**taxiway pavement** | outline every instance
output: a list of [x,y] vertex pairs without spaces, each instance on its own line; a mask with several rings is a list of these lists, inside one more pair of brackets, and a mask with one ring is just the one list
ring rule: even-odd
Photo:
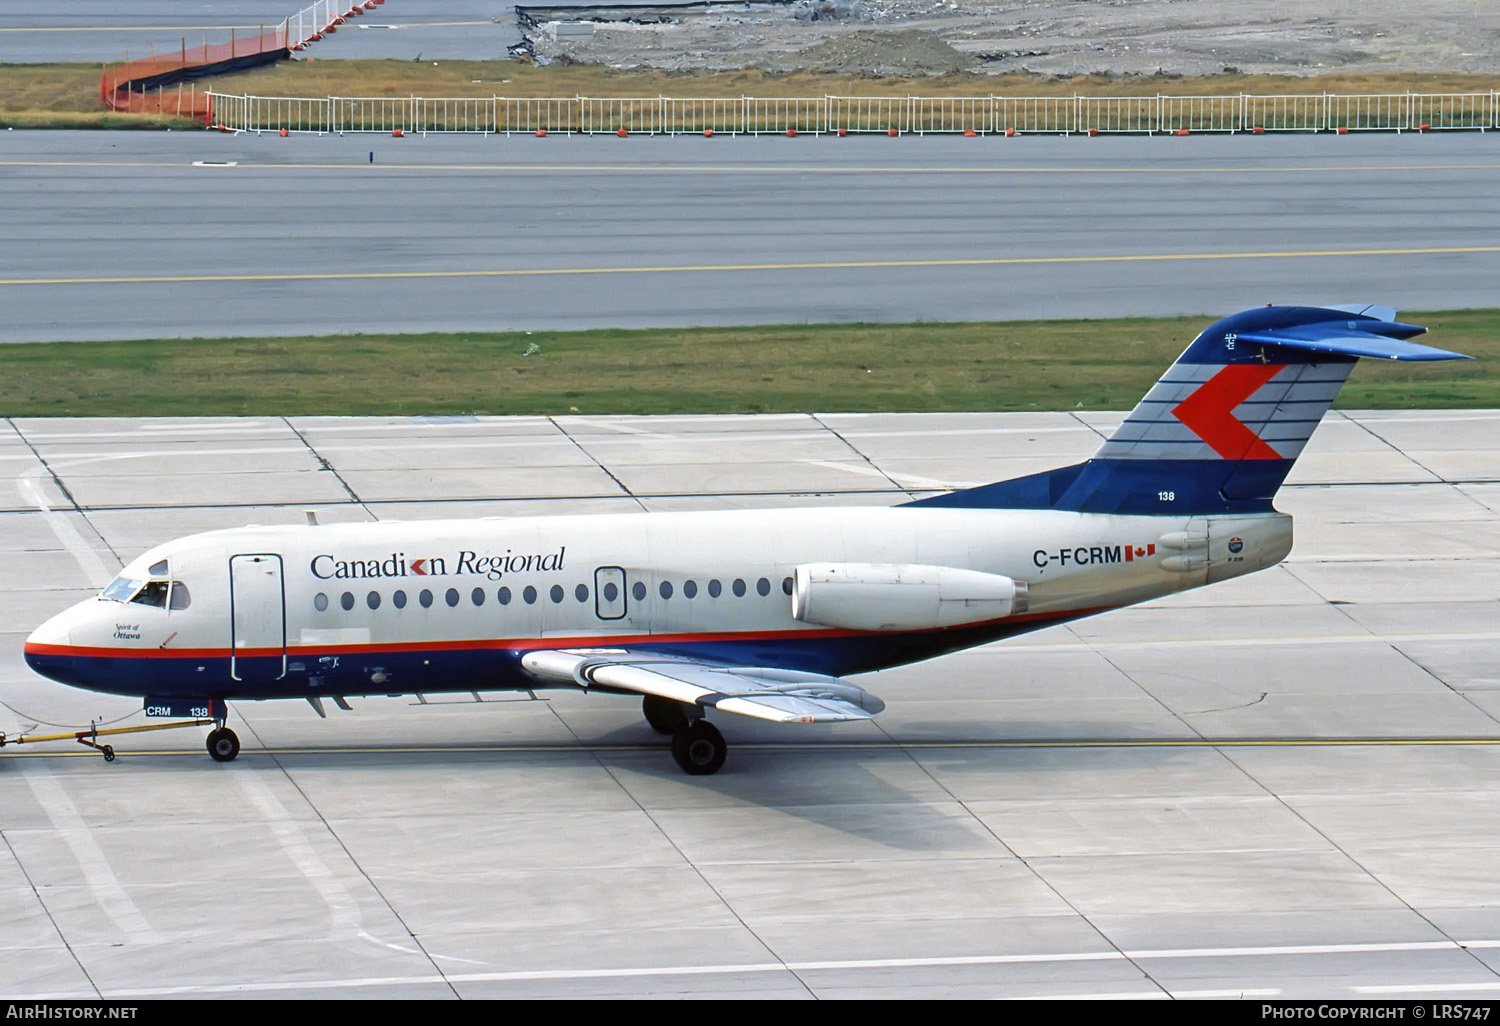
[[[367,699],[322,721],[305,703],[234,703],[243,754],[226,766],[208,760],[199,730],[120,737],[113,764],[73,744],[0,750],[0,996],[132,1000],[160,996],[479,997],[623,995],[985,997],[1493,998],[1500,989],[1500,673],[1500,412],[1330,414],[1278,502],[1298,518],[1292,557],[1262,574],[860,680],[889,704],[869,725],[780,728],[721,717],[731,755],[718,776],[686,778],[630,699],[563,693],[482,696],[486,701]],[[0,507],[0,548],[6,567],[0,659],[0,728],[142,721],[138,702],[68,689],[30,674],[19,651],[30,626],[86,595],[147,546],[193,530],[258,523],[356,520],[520,513],[892,502],[942,486],[981,482],[1089,456],[1117,413],[625,418],[12,420],[0,453],[13,484]]]

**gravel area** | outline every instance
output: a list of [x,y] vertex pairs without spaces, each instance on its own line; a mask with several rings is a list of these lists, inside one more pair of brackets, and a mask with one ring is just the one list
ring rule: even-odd
[[522,25],[536,59],[682,71],[754,68],[773,73],[813,70],[840,73],[938,75],[961,71],[998,74],[1016,72],[1068,77],[1086,74],[1198,76],[1225,72],[1299,74],[1403,72],[1494,73],[1500,65],[1500,3],[1490,0],[1326,0],[1316,3],[1272,0],[797,0],[790,3],[722,3],[683,8],[537,10],[536,25]]

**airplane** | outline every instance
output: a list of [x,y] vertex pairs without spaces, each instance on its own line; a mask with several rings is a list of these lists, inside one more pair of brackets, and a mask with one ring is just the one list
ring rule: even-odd
[[868,720],[885,704],[844,677],[922,660],[1276,566],[1292,549],[1292,518],[1273,509],[1274,495],[1358,359],[1441,360],[1471,358],[1409,341],[1427,329],[1399,322],[1389,306],[1258,307],[1223,318],[1201,332],[1092,457],[1083,463],[887,507],[547,516],[416,522],[251,527],[198,534],[158,546],[130,562],[102,592],[45,621],[25,641],[25,659],[36,672],[67,685],[144,698],[147,716],[193,716],[214,724],[205,741],[214,761],[233,760],[240,744],[227,722],[230,701],[292,698],[346,705],[349,696],[567,688],[640,696],[644,714],[688,775],[715,774],[726,760],[727,743],[707,715],[734,714],[789,724]]

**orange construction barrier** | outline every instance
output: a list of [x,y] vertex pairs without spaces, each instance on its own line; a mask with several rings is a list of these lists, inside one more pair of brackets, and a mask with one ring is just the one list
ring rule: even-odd
[[[289,55],[287,28],[285,24],[250,37],[240,36],[231,28],[229,42],[187,47],[185,37],[178,49],[108,68],[101,74],[100,93],[101,105],[109,110],[189,116],[208,121],[210,113],[207,92],[201,94],[194,88],[184,91],[180,85],[193,79],[222,71],[240,70],[279,60]],[[178,86],[174,92],[166,92],[167,86]]]

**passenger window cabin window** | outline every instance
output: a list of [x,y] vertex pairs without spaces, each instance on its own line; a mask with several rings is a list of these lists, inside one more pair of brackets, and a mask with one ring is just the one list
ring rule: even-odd
[[683,583],[683,594],[687,599],[691,599],[695,598],[698,590],[696,582],[690,579]]
[[746,593],[746,585],[743,579],[737,579],[733,580],[732,590],[735,597],[743,597]]
[[315,594],[313,603],[315,608],[318,612],[323,612],[327,610],[329,603],[328,596],[324,593],[320,593]]
[[722,586],[719,580],[715,579],[711,579],[707,587],[708,592],[711,598],[719,598],[722,592]]
[[497,600],[502,605],[507,605],[511,602],[512,594],[508,587],[500,587],[497,593]]
[[484,604],[486,597],[486,593],[483,588],[475,587],[471,594],[471,599],[472,603],[475,607],[479,607]]
[[763,597],[768,596],[770,592],[770,584],[768,578],[760,578],[757,582],[756,588],[759,595]]
[[341,608],[345,611],[351,611],[354,606],[354,597],[352,593],[346,591],[341,595],[340,600]]
[[379,593],[375,591],[370,591],[367,596],[366,602],[369,609],[373,611],[378,609],[381,604],[381,597]]
[[588,600],[589,592],[588,587],[582,584],[578,584],[575,589],[575,598],[580,603],[584,603]]
[[445,601],[449,607],[456,607],[460,600],[459,592],[455,589],[449,588],[445,593]]
[[430,608],[434,600],[432,592],[424,588],[419,594],[419,603],[424,608]]
[[559,585],[553,585],[550,590],[550,598],[554,604],[562,603],[565,594],[564,589]]
[[645,600],[647,593],[647,586],[642,582],[636,581],[632,587],[632,595],[636,601],[641,601]]
[[392,597],[392,602],[397,609],[404,609],[407,603],[407,596],[403,590],[396,590]]
[[535,587],[528,585],[523,592],[523,599],[528,605],[536,603],[537,597],[537,592]]

